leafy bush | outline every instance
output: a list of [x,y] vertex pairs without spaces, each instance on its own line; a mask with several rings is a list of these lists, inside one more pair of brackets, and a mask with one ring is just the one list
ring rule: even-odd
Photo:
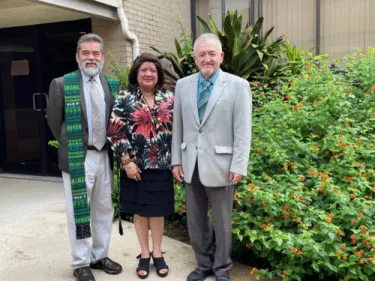
[[118,79],[120,85],[120,89],[126,89],[128,85],[128,78],[130,71],[130,67],[124,67],[122,66],[116,61],[111,52],[108,52],[107,56],[109,57],[109,62],[110,62],[109,66],[111,71],[116,78],[117,79]]
[[[246,180],[239,186],[235,199],[235,210],[233,216],[233,232],[235,242],[266,261],[272,272],[286,280],[301,280],[302,276],[318,274],[322,278],[328,276],[342,280],[369,280],[375,270],[373,263],[375,256],[375,234],[373,190],[375,189],[374,165],[375,119],[375,53],[374,49],[369,49],[368,54],[358,53],[344,58],[345,65],[341,65],[349,70],[346,76],[334,74],[327,61],[307,66],[300,76],[296,76],[283,89],[284,97],[277,98],[258,108],[254,114],[252,151]],[[259,277],[266,271],[253,269],[252,274]],[[257,99],[262,93],[256,92],[253,99]],[[359,81],[360,85],[352,83],[353,79]]]

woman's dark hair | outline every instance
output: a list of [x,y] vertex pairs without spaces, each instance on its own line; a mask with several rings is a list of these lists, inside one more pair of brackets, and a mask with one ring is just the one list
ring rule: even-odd
[[129,82],[129,87],[130,91],[136,91],[137,87],[138,87],[138,83],[137,79],[138,71],[141,65],[146,62],[154,63],[154,64],[156,68],[158,77],[158,81],[155,87],[156,90],[161,90],[164,84],[164,74],[163,69],[159,61],[156,56],[153,55],[148,53],[144,53],[144,54],[139,55],[132,64],[128,78]]

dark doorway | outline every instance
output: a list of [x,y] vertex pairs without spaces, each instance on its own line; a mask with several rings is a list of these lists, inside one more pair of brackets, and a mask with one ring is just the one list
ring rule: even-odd
[[63,75],[77,69],[77,64],[75,60],[75,52],[77,40],[82,34],[91,32],[91,19],[13,28],[0,29],[0,169],[4,172],[40,175],[59,175],[57,164],[57,149],[49,146],[48,142],[54,139],[48,127],[45,110],[47,103],[49,85],[52,79]]

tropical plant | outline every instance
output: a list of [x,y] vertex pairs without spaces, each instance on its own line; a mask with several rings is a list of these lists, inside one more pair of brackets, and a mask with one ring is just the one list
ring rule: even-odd
[[182,31],[179,34],[179,39],[175,39],[174,44],[175,42],[176,53],[166,52],[161,52],[156,48],[152,46],[149,47],[159,54],[158,58],[165,58],[169,60],[172,64],[174,69],[178,76],[174,78],[176,82],[178,78],[182,78],[196,72],[196,68],[193,57],[193,37],[191,33],[188,29],[183,26],[181,19],[178,15],[177,17],[177,21],[180,26]]
[[273,63],[277,62],[277,58],[281,55],[280,45],[284,40],[280,37],[268,43],[268,36],[273,32],[274,26],[262,35],[261,31],[264,19],[261,16],[253,26],[247,24],[245,28],[242,28],[242,15],[238,15],[237,10],[234,11],[228,11],[224,19],[223,27],[221,33],[218,29],[216,24],[211,16],[209,16],[209,24],[198,16],[198,20],[202,28],[205,33],[213,33],[218,36],[222,44],[224,55],[224,59],[221,68],[225,71],[236,75],[248,80],[263,76],[265,69],[270,69],[269,61],[270,57],[276,59]]

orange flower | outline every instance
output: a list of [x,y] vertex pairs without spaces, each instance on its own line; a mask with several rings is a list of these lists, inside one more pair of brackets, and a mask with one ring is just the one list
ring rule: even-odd
[[282,278],[285,279],[286,277],[285,273],[284,275],[283,273]]
[[302,251],[301,250],[297,251],[296,255],[297,254],[298,255],[302,255]]
[[340,253],[336,253],[336,255],[339,259],[341,255]]
[[293,252],[295,252],[297,249],[295,247],[291,247],[291,249],[289,249]]
[[371,89],[374,90],[375,90],[375,85],[373,85]]
[[364,264],[365,263],[364,259],[360,259],[359,263],[360,261],[360,264]]
[[346,250],[346,246],[341,246],[341,250],[344,251]]
[[373,258],[371,256],[369,259],[368,257],[368,262],[372,263],[373,262]]
[[340,236],[344,235],[343,234],[340,230],[336,232],[338,233],[337,234]]
[[346,127],[350,127],[352,125],[350,123],[346,123],[345,125]]

